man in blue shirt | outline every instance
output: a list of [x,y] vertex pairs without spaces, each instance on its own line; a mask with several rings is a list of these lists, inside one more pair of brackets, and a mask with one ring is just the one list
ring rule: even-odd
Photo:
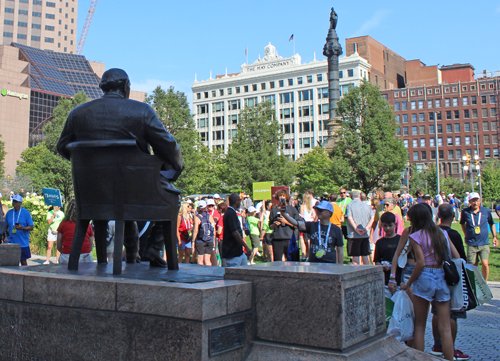
[[29,232],[33,230],[33,221],[30,212],[26,209],[22,208],[22,204],[23,198],[19,195],[15,195],[12,199],[13,206],[14,208],[8,211],[5,217],[5,220],[8,226],[9,236],[8,238],[11,243],[20,244],[21,248],[21,257],[20,259],[21,265],[27,265],[27,261],[31,256],[29,245]]
[[478,266],[478,256],[481,258],[482,272],[483,277],[487,282],[489,273],[489,265],[488,261],[490,252],[488,226],[489,223],[493,237],[493,246],[498,247],[498,240],[496,234],[496,228],[491,213],[489,209],[481,206],[481,200],[478,193],[472,192],[469,197],[469,202],[470,206],[466,208],[462,211],[460,223],[465,237],[465,241],[467,245],[467,262]]

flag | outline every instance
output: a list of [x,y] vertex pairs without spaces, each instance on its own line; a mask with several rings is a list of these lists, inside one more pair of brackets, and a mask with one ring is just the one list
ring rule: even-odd
[[289,41],[293,40],[294,38],[294,34],[292,34],[289,39]]
[[289,139],[288,143],[288,147],[291,148],[293,147],[293,140],[291,139]]
[[245,51],[245,56],[249,55],[248,54],[248,46],[246,46]]

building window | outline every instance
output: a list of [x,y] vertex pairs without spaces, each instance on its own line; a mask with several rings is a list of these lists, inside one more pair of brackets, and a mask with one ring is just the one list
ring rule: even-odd
[[320,82],[323,80],[322,74],[317,74],[317,81]]
[[307,76],[307,83],[312,83],[313,80],[312,75],[308,75],[310,76]]
[[421,148],[425,148],[426,144],[426,140],[425,138],[421,138],[420,141],[420,146]]
[[424,122],[425,120],[425,114],[423,113],[419,113],[419,120],[420,122]]
[[232,88],[227,88],[227,94],[230,95],[232,94]]
[[447,137],[447,145],[453,145],[453,137]]
[[456,133],[460,133],[460,123],[455,123],[457,124],[454,124],[455,131]]
[[470,113],[468,109],[467,109],[465,110],[464,111],[464,119],[469,119],[470,117]]
[[433,112],[429,112],[429,121],[434,121],[435,119],[435,113]]
[[471,96],[471,104],[473,105],[477,105],[477,96]]
[[435,129],[434,125],[429,125],[429,134],[433,134],[435,133]]
[[293,86],[293,78],[289,78],[291,79],[288,79],[288,84],[289,86]]
[[17,39],[27,40],[25,39],[27,39],[27,35],[25,34],[17,34]]
[[452,115],[451,111],[446,111],[446,118],[447,120],[451,120],[452,119]]
[[441,138],[438,138],[438,145],[439,147],[443,146],[443,138],[439,137]]
[[412,129],[412,135],[417,135],[418,133],[418,128],[417,126],[413,126]]
[[53,2],[46,2],[46,6],[48,7],[52,7],[55,8],[56,6],[57,5]]
[[27,22],[18,22],[18,27],[26,27],[27,29],[27,24],[28,26]]
[[440,124],[437,125],[437,130],[438,134],[441,134],[442,132],[442,125]]
[[499,155],[499,150],[498,148],[494,148],[493,151],[493,155],[494,157],[498,157]]
[[413,154],[413,160],[415,161],[419,160],[419,153],[418,151],[414,151]]
[[420,133],[421,135],[425,135],[425,126],[420,126]]
[[411,109],[414,110],[416,109],[416,101],[411,101]]
[[472,109],[472,117],[473,119],[478,118],[478,110],[476,109]]
[[257,84],[252,84],[252,91],[257,91]]
[[496,96],[494,95],[490,95],[490,104],[495,104],[496,102]]
[[429,141],[429,146],[431,147],[435,147],[435,138],[430,138]]
[[464,131],[466,132],[470,132],[471,130],[470,123],[464,123]]
[[461,159],[462,157],[462,153],[460,149],[457,149],[456,152],[456,157],[457,159]]
[[343,71],[339,71],[339,79],[342,78],[343,78]]
[[422,160],[426,160],[427,159],[426,152],[427,151],[421,151],[421,158]]
[[280,80],[279,83],[279,87],[284,87],[284,80]]
[[435,102],[435,107],[437,108],[441,107],[441,99],[436,99]]
[[454,151],[452,150],[448,150],[448,159],[453,159],[454,157]]
[[460,114],[459,110],[455,110],[454,113],[454,119],[460,119],[459,113]]
[[32,35],[31,38],[32,41],[36,41],[39,42],[40,40],[40,36],[38,36]]
[[448,124],[447,123],[446,128],[447,133],[452,133],[452,124]]
[[244,91],[246,94],[249,90],[249,87],[250,86],[246,85],[244,87]]
[[434,150],[430,152],[430,159],[436,159],[436,153]]
[[396,135],[399,136],[401,135],[401,129],[399,126],[397,129]]
[[52,31],[56,30],[55,29],[55,27],[53,26],[45,25],[45,30]]
[[485,145],[489,145],[490,143],[490,135],[484,135],[483,138],[483,144]]
[[469,104],[469,98],[467,97],[463,97],[462,101],[463,105],[464,106],[468,106]]
[[433,106],[433,100],[428,100],[427,103],[428,108],[432,108]]
[[400,109],[400,104],[399,102],[395,102],[394,105],[394,109],[395,111],[399,111]]
[[418,109],[424,109],[424,101],[420,100],[422,101],[418,101]]
[[354,76],[354,72],[353,69],[348,69],[348,77],[353,77]]
[[54,43],[54,38],[46,37],[45,37],[44,41],[47,43]]
[[412,147],[414,148],[418,148],[418,141],[417,139],[413,139],[412,142]]
[[408,148],[408,140],[406,139],[403,140],[404,144],[404,147],[407,148]]
[[487,104],[487,96],[481,96],[481,104]]
[[46,16],[44,16],[48,19],[55,19],[55,14],[52,14],[46,13]]
[[281,93],[280,96],[280,104],[282,104],[294,102],[294,93],[292,92],[290,93]]
[[236,94],[240,94],[241,90],[240,87],[235,87],[235,90]]
[[482,118],[487,118],[488,116],[488,110],[487,108],[483,108],[482,111]]
[[491,157],[491,153],[489,148],[485,148],[484,150],[484,154],[485,158],[489,158]]
[[489,123],[488,121],[484,122],[483,123],[483,131],[488,131],[490,130]]
[[493,131],[497,131],[497,121],[492,121],[491,124],[491,130]]
[[[409,135],[408,128],[409,127],[403,127],[403,135]],[[407,140],[406,141],[407,143]]]
[[250,107],[255,106],[258,102],[257,98],[255,97],[251,98],[246,98],[245,101],[245,107]]
[[403,114],[403,123],[408,123],[408,115],[407,114]]
[[412,118],[412,122],[417,122],[417,114],[411,114]]
[[4,11],[6,12],[4,13],[14,13],[14,8],[9,8],[5,7]]
[[459,105],[458,100],[459,99],[455,97],[454,99],[453,97],[453,106],[458,106]]
[[465,145],[470,145],[471,143],[471,137],[469,136],[465,136],[465,141],[464,139]]
[[241,105],[240,100],[239,98],[238,100],[228,101],[228,110],[236,110],[241,109]]
[[491,108],[490,115],[491,117],[495,117],[497,116],[497,112],[496,108]]

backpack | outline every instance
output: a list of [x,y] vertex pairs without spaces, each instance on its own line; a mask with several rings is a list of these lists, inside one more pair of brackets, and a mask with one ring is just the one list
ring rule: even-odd
[[197,215],[201,221],[198,232],[197,240],[201,240],[205,242],[207,242],[213,240],[213,225],[209,222],[210,216],[208,213],[202,213]]
[[242,227],[245,234],[246,235],[250,235],[250,230],[248,222],[246,218],[244,217],[242,217]]

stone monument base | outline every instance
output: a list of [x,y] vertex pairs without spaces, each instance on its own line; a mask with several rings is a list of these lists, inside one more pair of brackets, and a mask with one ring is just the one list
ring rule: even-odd
[[19,266],[20,262],[21,252],[21,248],[19,244],[3,243],[0,246],[0,266]]

